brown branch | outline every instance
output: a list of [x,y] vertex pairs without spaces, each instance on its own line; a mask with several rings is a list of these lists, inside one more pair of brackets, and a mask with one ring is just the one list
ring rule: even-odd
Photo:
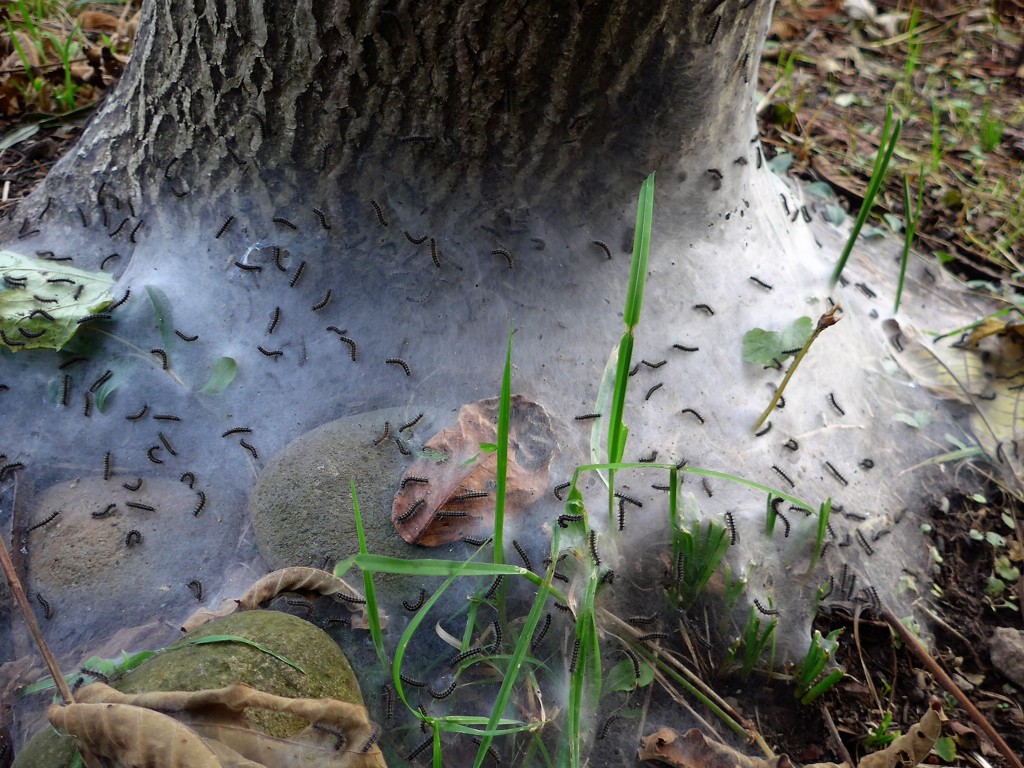
[[947,692],[953,695],[975,723],[993,743],[1009,764],[1015,768],[1024,768],[1023,764],[985,716],[977,708],[960,688],[933,658],[921,642],[888,607],[882,606],[882,614],[888,624],[893,628],[926,668]]
[[0,536],[0,563],[16,600],[32,635],[63,699],[66,704],[74,704],[74,698],[62,675],[55,659],[47,644],[30,606],[21,582],[17,574],[2,536]]

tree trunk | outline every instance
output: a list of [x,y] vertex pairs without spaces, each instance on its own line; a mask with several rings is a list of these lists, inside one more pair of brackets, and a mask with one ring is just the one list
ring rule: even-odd
[[[358,443],[367,456],[398,456],[393,441],[377,446],[386,408],[451,415],[463,404],[497,394],[508,330],[515,326],[513,387],[549,412],[559,444],[550,485],[559,484],[591,456],[589,424],[573,418],[592,411],[619,336],[639,184],[652,170],[658,173],[648,286],[630,386],[628,462],[645,458],[717,469],[816,503],[830,496],[850,517],[833,519],[833,564],[860,525],[868,537],[887,529],[922,475],[896,476],[921,458],[924,442],[892,440],[890,414],[921,406],[898,378],[880,372],[891,341],[875,319],[888,299],[841,292],[848,317],[818,340],[763,433],[750,430],[783,373],[743,362],[743,333],[755,327],[779,330],[804,314],[814,319],[828,310],[828,262],[814,245],[809,203],[780,184],[764,166],[754,120],[754,75],[771,12],[768,0],[546,3],[485,0],[350,4],[339,0],[251,3],[146,1],[132,62],[80,140],[7,226],[15,246],[73,258],[74,267],[111,270],[131,298],[114,312],[113,327],[88,332],[88,362],[71,369],[74,406],[61,405],[62,360],[43,352],[20,352],[4,361],[5,400],[25,410],[4,441],[36,486],[61,488],[72,478],[97,472],[109,450],[119,480],[144,476],[179,507],[186,536],[155,532],[140,547],[95,548],[95,561],[124,561],[129,583],[113,587],[109,569],[60,581],[47,574],[61,554],[38,555],[36,584],[62,590],[53,630],[73,649],[94,632],[151,616],[158,599],[175,618],[193,599],[184,585],[194,577],[218,584],[246,525],[245,500],[258,470],[293,438],[332,419],[368,413]],[[732,561],[754,596],[784,608],[783,655],[805,652],[815,593],[829,572],[810,563],[815,520],[793,519],[793,538],[763,535],[764,496],[737,482],[692,477],[683,485],[706,517],[733,512],[742,548]],[[620,473],[618,483],[646,503],[644,516],[618,546],[637,579],[667,540],[663,473]],[[330,513],[317,527],[279,526],[308,562],[345,555]],[[900,530],[871,547],[886,569],[913,562],[918,547]],[[77,402],[108,368],[118,386],[103,411],[86,418]],[[201,392],[218,358],[237,361],[238,376],[221,395]],[[516,534],[522,541],[561,511],[548,493]],[[382,471],[355,481],[393,493],[399,479]],[[90,589],[136,591],[131,602],[98,601]],[[261,540],[261,552],[274,565],[302,562]],[[444,415],[422,421],[413,447],[447,424]],[[896,585],[867,580],[874,566],[852,568],[895,603]],[[196,486],[178,501],[180,474],[194,473]],[[76,598],[94,607],[88,622],[73,611]],[[153,414],[180,416],[181,423],[146,422]],[[189,514],[201,489],[205,506],[195,519]],[[146,404],[149,416],[125,422]],[[72,543],[93,546],[84,532]]]

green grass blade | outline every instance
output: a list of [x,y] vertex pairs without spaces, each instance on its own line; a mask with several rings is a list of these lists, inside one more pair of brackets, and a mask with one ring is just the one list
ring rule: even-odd
[[475,575],[480,576],[515,575],[530,578],[539,585],[543,583],[542,578],[522,567],[509,564],[483,563],[426,559],[412,560],[370,554],[362,554],[352,558],[351,562],[367,572],[401,574],[423,576]]
[[893,312],[898,313],[905,282],[905,278],[911,244],[914,236],[910,203],[910,195],[909,184],[906,174],[902,179],[902,183],[904,206],[904,245],[902,250],[899,276]]
[[893,119],[892,104],[887,107],[885,122],[870,181],[857,217],[840,258],[836,265],[829,282],[829,288],[834,287],[843,271],[861,230],[869,215],[875,199],[884,180],[884,175],[896,146],[902,129],[902,122],[900,118]]
[[497,565],[505,561],[503,545],[503,525],[507,479],[511,385],[511,363],[513,328],[509,332],[499,405],[497,433],[497,469],[495,501],[493,560]]
[[[363,569],[362,573],[367,614],[371,637],[379,659],[384,666],[388,665],[387,653],[384,645],[372,575],[370,571]],[[365,534],[359,506],[355,482],[353,478],[350,482],[350,490],[360,552],[360,557],[369,557]]]
[[166,650],[175,650],[186,647],[208,644],[225,643],[237,643],[246,645],[254,648],[305,674],[305,670],[299,665],[262,644],[241,636],[227,634],[211,635],[187,641]]

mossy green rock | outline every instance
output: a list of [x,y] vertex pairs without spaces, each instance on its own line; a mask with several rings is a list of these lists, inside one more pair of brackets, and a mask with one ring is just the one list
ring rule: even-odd
[[[192,691],[217,688],[233,683],[245,683],[266,692],[282,696],[312,698],[331,697],[341,701],[363,704],[358,683],[344,654],[325,632],[300,618],[276,611],[247,611],[217,620],[194,630],[171,647],[178,649],[160,654],[129,673],[112,685],[125,693],[139,693],[147,691]],[[73,741],[48,726],[32,739],[15,761],[16,768],[57,768],[68,765],[73,754]],[[250,709],[247,714],[254,727],[271,735],[288,738],[306,727],[307,722],[293,716]],[[263,651],[238,642],[212,643],[186,647],[188,641],[215,635],[236,635],[254,641],[295,663],[305,671],[301,672]]]

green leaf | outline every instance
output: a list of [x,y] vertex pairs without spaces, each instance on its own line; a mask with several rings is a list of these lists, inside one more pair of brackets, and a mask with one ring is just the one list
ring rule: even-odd
[[[87,669],[100,674],[110,679],[117,678],[151,658],[164,651],[143,651],[130,654],[124,651],[119,657],[112,659],[104,659],[94,656],[81,663],[80,669]],[[52,677],[48,676],[42,680],[25,688],[20,695],[25,696],[41,691],[47,690],[55,687]],[[79,678],[85,677],[90,680],[99,678],[88,673],[76,672],[64,676],[65,681],[72,687]]]
[[813,331],[813,325],[810,317],[805,316],[799,318],[786,328],[780,331],[768,331],[758,328],[748,331],[743,338],[743,358],[745,362],[765,366],[775,365],[774,361],[782,362],[788,357],[796,354],[805,344]]
[[5,150],[33,136],[40,130],[40,126],[36,123],[31,123],[22,126],[4,135],[0,140],[0,151]]
[[1016,582],[1020,577],[1020,572],[1018,568],[1012,565],[1008,557],[998,557],[995,562],[995,570],[1002,579],[1007,582]]
[[985,537],[983,533],[977,529],[972,528],[969,532],[969,537],[973,540],[978,541],[982,541]]
[[989,531],[984,535],[989,544],[996,548],[1001,548],[1006,546],[1006,541],[1003,536],[993,531]]
[[301,666],[270,649],[262,644],[241,636],[231,635],[210,635],[204,637],[183,642],[168,649],[173,650],[191,646],[220,643],[240,643],[254,648],[305,674],[305,670]]
[[[21,343],[11,347],[14,351],[36,349],[62,349],[81,327],[77,321],[89,315],[96,314],[111,303],[113,278],[103,272],[88,272],[59,263],[10,251],[0,251],[0,275],[19,282],[24,278],[24,287],[15,287],[8,283],[0,282],[0,327],[8,338]],[[52,280],[66,280],[70,282],[48,282]],[[48,301],[38,301],[37,296],[42,297]]]
[[825,208],[823,216],[826,221],[835,225],[840,226],[844,222],[847,215],[845,210],[841,207],[833,204],[825,205]]
[[640,678],[635,678],[633,663],[628,659],[624,659],[613,666],[605,679],[602,695],[614,692],[630,692],[648,685],[654,680],[654,672],[648,664],[640,664]]
[[1001,580],[993,576],[989,576],[984,590],[986,594],[992,597],[998,597],[1004,593],[1006,589],[1006,584]]
[[160,288],[153,286],[146,286],[146,292],[154,310],[158,327],[165,349],[171,346],[173,331],[173,315],[169,299]]
[[224,356],[217,359],[211,367],[209,378],[200,391],[201,394],[212,395],[218,394],[224,391],[232,382],[237,374],[237,363],[233,358]]
[[956,746],[952,737],[947,736],[943,736],[937,739],[932,749],[944,762],[951,763],[955,762],[957,754]]
[[931,416],[926,410],[915,410],[912,414],[904,413],[897,413],[891,418],[895,421],[906,424],[914,428],[921,429],[930,425],[931,421]]
[[498,447],[497,444],[491,443],[481,442],[479,444],[479,448],[482,453],[488,454],[495,453]]

